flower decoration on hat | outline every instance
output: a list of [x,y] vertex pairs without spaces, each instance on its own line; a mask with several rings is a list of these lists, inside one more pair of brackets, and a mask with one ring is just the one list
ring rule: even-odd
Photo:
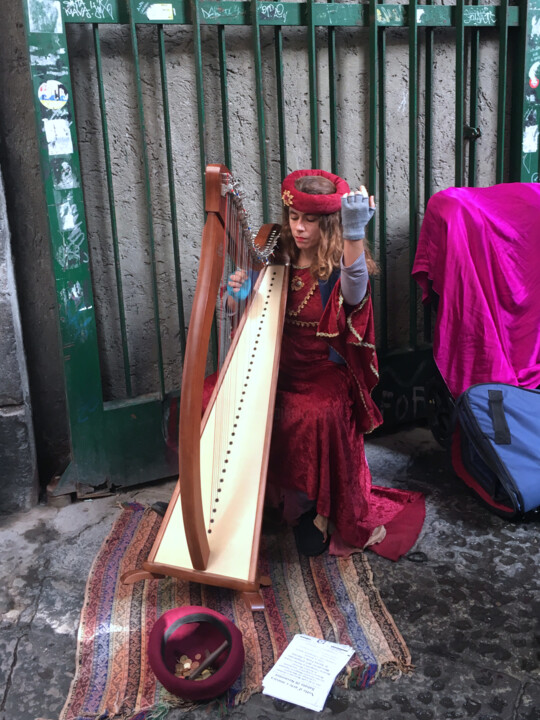
[[293,199],[294,199],[292,194],[289,190],[285,190],[282,195],[283,204],[289,207],[293,204]]
[[[327,215],[341,210],[341,198],[343,194],[350,192],[350,187],[344,179],[332,173],[318,169],[305,169],[295,171],[286,176],[282,183],[282,199],[285,206],[289,207],[293,206],[295,210],[305,213],[312,213],[318,215]],[[318,194],[307,193],[297,189],[295,184],[298,179],[308,176],[319,176],[330,180],[335,187],[334,193]]]

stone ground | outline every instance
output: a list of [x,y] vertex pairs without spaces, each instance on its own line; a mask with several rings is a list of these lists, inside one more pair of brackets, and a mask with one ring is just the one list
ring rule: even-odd
[[[395,681],[382,679],[366,691],[335,690],[320,716],[374,720],[475,718],[479,720],[540,720],[540,597],[537,564],[539,556],[539,517],[518,524],[496,517],[483,508],[452,473],[445,451],[437,445],[426,428],[416,428],[368,440],[367,453],[376,483],[424,491],[427,501],[427,517],[423,532],[412,553],[395,564],[369,553],[377,587],[410,649],[416,671]],[[60,508],[42,505],[24,514],[4,516],[0,524],[0,613],[0,720],[58,719],[75,669],[76,634],[88,571],[95,555],[119,512],[118,502],[130,498],[149,503],[169,499],[173,485],[169,482],[135,489],[116,496],[79,502]],[[317,714],[258,695],[231,713],[235,720],[303,720]],[[217,714],[202,708],[187,714],[172,712],[169,719],[200,720]]]

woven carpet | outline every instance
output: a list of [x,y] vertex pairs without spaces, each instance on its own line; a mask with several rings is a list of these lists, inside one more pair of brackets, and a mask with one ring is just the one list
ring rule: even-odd
[[148,554],[161,522],[159,515],[137,503],[125,505],[93,563],[88,580],[79,628],[76,673],[59,720],[103,720],[116,717],[140,720],[166,716],[168,707],[182,707],[182,702],[167,692],[156,679],[147,662],[146,645],[153,623],[166,611],[177,606],[198,605],[213,608],[233,621],[242,631],[246,658],[242,675],[221,702],[230,706],[245,702],[253,693],[261,691],[263,678],[297,632],[352,646],[357,651],[337,682],[344,686],[361,688],[370,686],[378,677],[398,675],[411,669],[409,651],[373,583],[372,572],[364,555],[360,553],[346,559],[323,555],[316,558],[299,558],[291,532],[262,535],[261,574],[270,576],[273,585],[262,589],[266,611],[250,613],[240,596],[230,591],[169,578],[124,585],[119,581],[123,573],[141,566]]

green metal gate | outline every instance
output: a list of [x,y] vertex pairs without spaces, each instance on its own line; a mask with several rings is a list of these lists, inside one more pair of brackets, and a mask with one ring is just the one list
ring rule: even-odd
[[[343,49],[367,56],[366,107],[355,122],[367,129],[367,185],[377,194],[378,226],[371,225],[369,240],[383,272],[374,287],[382,381],[377,396],[388,424],[415,419],[425,414],[423,386],[434,371],[430,347],[430,316],[419,307],[415,284],[408,280],[424,207],[437,185],[432,150],[438,131],[436,116],[441,89],[433,80],[434,53],[443,31],[453,45],[455,74],[452,102],[454,185],[477,185],[481,64],[484,37],[497,42],[496,163],[494,181],[539,181],[538,129],[540,58],[540,0],[523,0],[517,5],[457,1],[455,5],[377,3],[283,2],[190,0],[23,0],[43,179],[45,189],[61,329],[73,459],[61,484],[84,491],[145,482],[175,474],[175,464],[165,446],[163,424],[171,399],[177,396],[185,341],[186,298],[195,281],[182,275],[184,255],[195,252],[202,225],[203,174],[206,162],[223,162],[235,171],[240,165],[242,133],[233,132],[238,99],[230,99],[231,49],[248,42],[252,61],[245,71],[254,84],[258,146],[256,158],[262,223],[276,219],[266,180],[271,166],[279,179],[296,167],[289,150],[295,126],[289,111],[283,49],[291,30],[305,47],[311,166],[321,165],[321,143],[329,147],[329,170],[340,173],[347,149],[340,130],[343,120],[339,58]],[[144,187],[145,209],[136,219],[145,225],[145,245],[138,249],[150,272],[137,291],[144,294],[150,311],[143,323],[153,325],[150,380],[142,388],[132,379],[139,358],[130,345],[137,330],[126,305],[126,231],[117,220],[125,199],[118,197],[114,155],[120,135],[111,133],[110,115],[117,113],[104,68],[102,35],[112,27],[129,36],[129,53],[121,46],[134,76],[132,106],[137,116],[137,134],[126,126],[127,148],[138,164],[138,186]],[[401,134],[401,149],[408,168],[408,260],[402,279],[408,290],[408,337],[396,343],[391,334],[394,314],[388,277],[388,223],[395,202],[387,153],[392,117],[388,116],[389,42],[406,48],[408,61],[403,80],[408,117]],[[184,194],[178,175],[184,158],[170,106],[170,51],[177,33],[192,55],[197,127],[183,147],[197,148],[200,198],[192,227],[180,228],[179,214]],[[108,228],[93,234],[112,256],[104,310],[94,301],[105,280],[91,249],[88,225],[98,203],[85,203],[95,185],[102,187]],[[122,371],[112,393],[104,381],[104,359],[108,339],[99,336],[99,313],[113,313]],[[161,236],[169,237],[174,269],[175,321],[162,318]],[[156,213],[154,156],[162,143],[166,159],[165,201]],[[81,116],[74,77],[98,94],[95,117]],[[81,169],[81,142],[95,144],[99,135],[103,172],[97,174],[92,166]],[[149,109],[146,96],[148,81],[141,66],[152,67],[155,101]],[[169,364],[164,359],[163,338],[173,333],[177,347]],[[208,93],[220,108],[218,117],[207,115]],[[217,63],[208,83],[208,44]],[[326,58],[325,77],[321,77],[320,54]],[[158,119],[162,129],[157,140],[154,132]],[[352,80],[349,92],[363,90]],[[114,52],[114,43],[106,43],[107,54]]]

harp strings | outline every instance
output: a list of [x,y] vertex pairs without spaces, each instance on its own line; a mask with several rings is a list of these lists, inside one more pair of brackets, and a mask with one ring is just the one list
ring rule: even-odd
[[[226,197],[227,210],[223,244],[223,269],[219,295],[217,299],[218,337],[218,374],[222,371],[242,317],[249,304],[249,297],[231,300],[227,293],[227,287],[230,276],[237,270],[243,270],[252,283],[250,251],[246,239],[250,231],[247,222],[246,214],[241,204],[240,192],[229,188]],[[215,428],[213,448],[211,490],[208,524],[208,532],[212,531],[212,526],[218,518],[223,486],[232,470],[229,460],[233,444],[239,441],[236,431],[237,420],[243,404],[246,400],[245,382],[248,358],[240,356],[237,371],[227,373],[216,398],[215,407]],[[248,346],[252,347],[252,338],[249,338]]]

